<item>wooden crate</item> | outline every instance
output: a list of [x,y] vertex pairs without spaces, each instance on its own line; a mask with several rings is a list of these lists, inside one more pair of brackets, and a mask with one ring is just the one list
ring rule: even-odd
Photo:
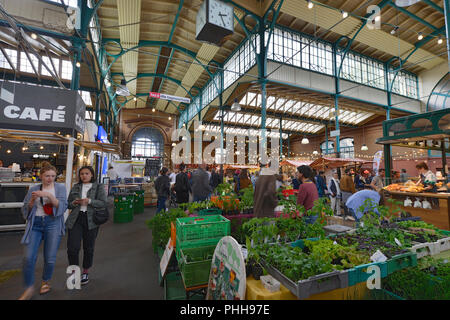
[[356,223],[354,220],[350,220],[348,219],[344,220],[343,217],[337,216],[328,216],[326,217],[327,221],[327,225],[341,225],[349,227],[354,228],[356,227]]

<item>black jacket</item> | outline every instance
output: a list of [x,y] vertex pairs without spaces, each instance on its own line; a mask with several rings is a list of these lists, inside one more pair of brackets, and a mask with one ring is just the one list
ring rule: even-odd
[[174,189],[176,193],[188,193],[190,190],[190,185],[189,183],[187,174],[185,172],[181,172],[177,174]]
[[155,181],[155,189],[159,198],[161,196],[164,197],[168,197],[170,194],[170,178],[166,175],[160,175]]
[[213,190],[217,188],[216,187],[220,184],[220,179],[219,174],[215,173],[217,172],[212,172],[211,175],[210,184]]

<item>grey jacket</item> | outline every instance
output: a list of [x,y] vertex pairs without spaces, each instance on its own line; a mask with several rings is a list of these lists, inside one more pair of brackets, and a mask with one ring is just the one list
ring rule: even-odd
[[210,186],[208,173],[204,170],[200,168],[199,168],[192,173],[192,190],[193,196],[201,197],[205,197],[211,194],[212,190],[212,187]]
[[[35,215],[37,208],[38,198],[34,203],[34,205],[30,211],[28,204],[32,196],[32,192],[40,190],[40,184],[30,187],[26,196],[25,195],[24,204],[22,210],[23,217],[26,221],[26,227],[24,235],[21,241],[22,244],[29,244],[31,232],[34,221]],[[64,213],[67,208],[67,194],[66,189],[64,184],[59,183],[55,183],[55,196],[59,202],[58,208],[53,208],[53,218],[58,220],[57,226],[58,232],[61,236],[65,234],[64,219]]]
[[[96,208],[105,208],[107,205],[107,197],[105,189],[103,185],[93,181],[91,189],[87,192],[87,198],[91,199],[91,203],[87,207],[88,228],[91,230],[99,226],[93,222],[93,216]],[[68,200],[68,209],[72,210],[68,217],[66,221],[66,225],[68,229],[72,229],[78,217],[80,209],[80,205],[73,205],[72,202],[77,199],[82,199],[82,183],[78,183],[73,186],[70,192]],[[97,197],[95,197],[97,190],[98,187],[98,192]]]

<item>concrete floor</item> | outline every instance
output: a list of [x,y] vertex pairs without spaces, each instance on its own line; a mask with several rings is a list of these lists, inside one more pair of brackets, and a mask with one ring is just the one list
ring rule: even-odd
[[[51,283],[52,291],[41,297],[38,292],[41,280],[43,265],[42,244],[36,267],[36,276],[35,287],[37,292],[32,299],[39,300],[74,300],[103,299],[107,300],[120,299],[136,300],[153,299],[163,299],[163,288],[158,285],[158,270],[159,258],[153,253],[151,231],[144,222],[149,219],[155,214],[155,208],[145,208],[145,213],[136,215],[131,223],[114,224],[112,218],[105,224],[101,226],[95,247],[94,262],[89,274],[90,282],[79,290],[67,290],[66,285],[67,276],[66,271],[68,264],[66,249],[67,235],[62,239],[58,252],[56,265]],[[11,233],[0,233],[0,271],[16,269],[22,269],[24,246],[19,243],[24,232],[15,232]],[[21,272],[0,285],[0,300],[17,299],[23,292],[23,278]],[[80,263],[82,263],[82,249],[80,255]]]

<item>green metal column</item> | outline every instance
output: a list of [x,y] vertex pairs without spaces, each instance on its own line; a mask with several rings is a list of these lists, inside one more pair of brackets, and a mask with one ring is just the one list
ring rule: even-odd
[[445,139],[443,139],[441,143],[442,155],[442,160],[443,174],[444,172],[443,176],[446,177],[448,176],[447,165],[446,156],[445,143]]
[[325,128],[325,135],[326,149],[325,154],[328,154],[328,126],[326,123]]
[[[337,93],[336,93],[334,98],[335,106],[335,130],[339,130],[339,112],[338,97],[338,93],[339,91],[337,89]],[[340,158],[340,135],[339,133],[336,137],[336,157],[339,158]],[[335,88],[338,88],[339,81],[337,77],[336,79],[336,83],[337,87]]]
[[288,152],[287,157],[290,157],[290,134],[288,134]]
[[446,32],[447,45],[448,61],[449,71],[450,69],[450,0],[443,0],[444,4],[444,9]]
[[279,131],[280,139],[279,137],[280,143],[280,157],[282,157],[283,153],[283,147],[282,130],[282,117],[280,117],[279,127]]
[[391,145],[389,144],[385,144],[384,147],[385,167],[385,185],[391,184],[391,178],[392,180],[391,174],[392,166],[391,147]]
[[70,89],[73,90],[78,90],[79,88],[80,76],[80,71],[81,67],[77,67],[77,63],[81,63],[81,52],[82,48],[81,41],[79,40],[75,40],[71,42],[74,48],[74,57],[72,63],[72,79]]

